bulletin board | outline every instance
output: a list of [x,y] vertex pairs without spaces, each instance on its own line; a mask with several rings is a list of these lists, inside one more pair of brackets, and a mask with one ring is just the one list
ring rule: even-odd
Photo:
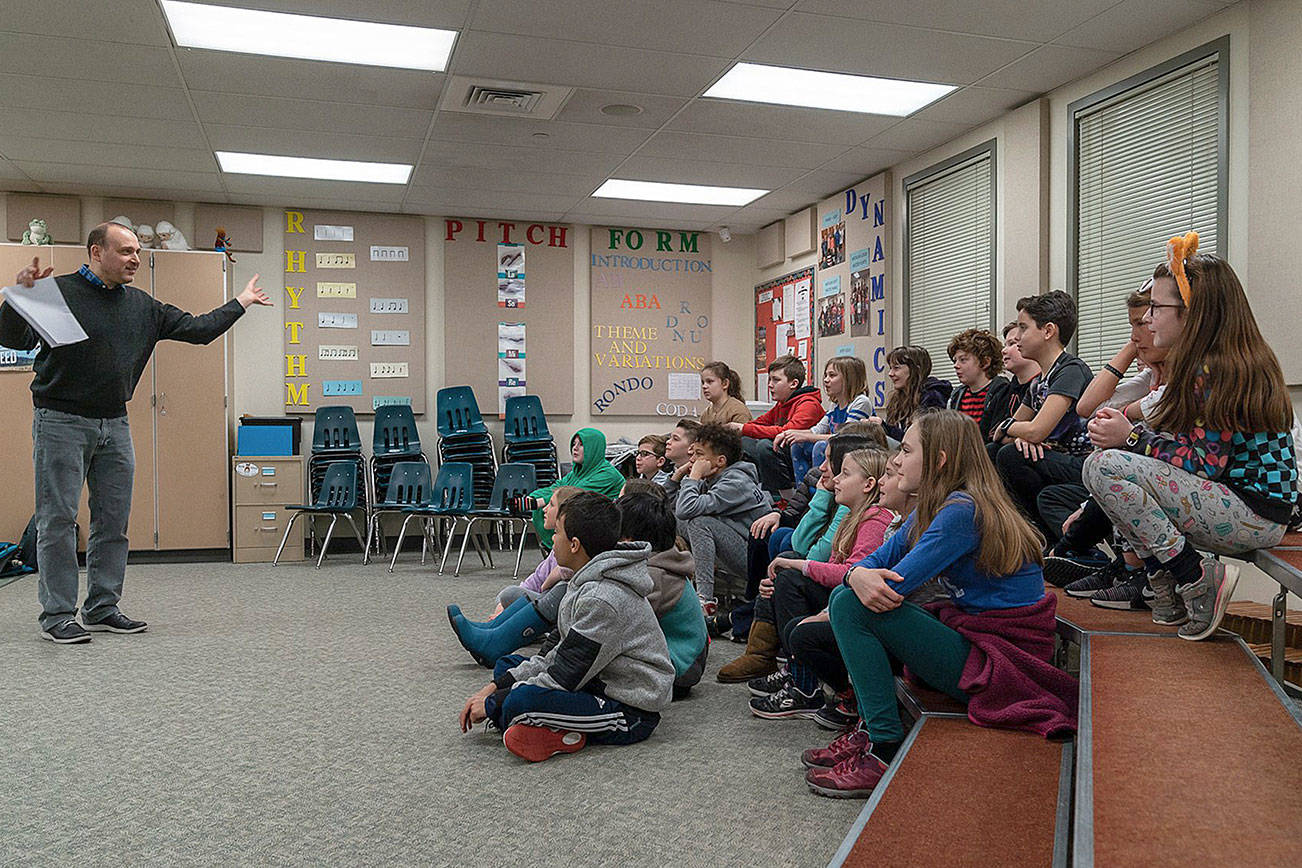
[[660,416],[677,418],[698,415],[707,407],[700,393],[700,371],[712,357],[712,264],[709,234],[702,232],[594,226],[591,231],[590,409],[594,418],[610,416]]
[[409,404],[417,415],[426,411],[425,335],[425,231],[422,217],[292,209],[283,212],[285,249],[284,359],[285,409],[291,413],[313,413],[319,406],[346,405],[358,413],[370,413],[385,404]]
[[444,221],[444,344],[446,384],[472,386],[481,414],[502,415],[507,397],[526,394],[538,395],[547,415],[571,415],[574,411],[574,230],[571,226],[466,218],[450,218]]
[[812,331],[815,315],[815,294],[813,290],[813,267],[799,270],[759,285],[755,289],[755,312],[756,332],[754,369],[757,401],[770,400],[767,381],[767,366],[781,355],[790,353],[801,359],[806,366],[808,382],[817,382],[813,368],[815,347]]
[[854,355],[864,360],[869,376],[869,395],[876,406],[884,406],[888,389],[885,356],[891,346],[889,333],[891,293],[889,264],[891,213],[887,192],[891,189],[889,172],[870,177],[819,203],[817,207],[820,242],[818,267],[815,283],[817,299],[816,341],[818,358],[827,359],[837,355]]

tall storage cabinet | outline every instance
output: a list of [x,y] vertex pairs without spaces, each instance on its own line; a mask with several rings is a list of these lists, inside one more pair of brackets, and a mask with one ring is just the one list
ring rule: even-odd
[[[159,343],[127,407],[136,460],[132,512],[128,530],[131,551],[165,551],[226,548],[230,545],[226,336],[204,347],[167,341]],[[7,410],[0,414],[0,470],[7,481],[5,498],[0,498],[0,539],[17,539],[35,507],[32,462],[30,373],[0,372],[0,401]],[[198,315],[219,306],[226,300],[225,257],[215,252],[146,250],[133,285],[166,302]],[[37,247],[0,243],[0,284],[11,284],[14,275],[36,255],[58,275],[74,271],[86,260],[85,248],[70,246]],[[84,490],[79,522],[83,547],[90,523]]]

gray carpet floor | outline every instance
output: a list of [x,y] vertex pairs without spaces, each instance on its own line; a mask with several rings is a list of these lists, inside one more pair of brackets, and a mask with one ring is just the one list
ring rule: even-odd
[[99,633],[89,645],[60,647],[38,638],[36,579],[30,576],[0,589],[0,864],[92,864],[711,865],[822,865],[835,851],[863,803],[815,798],[803,782],[798,752],[829,740],[810,720],[763,721],[748,714],[746,688],[715,683],[716,669],[740,652],[736,644],[715,641],[706,678],[689,699],[673,704],[650,740],[630,747],[592,747],[536,765],[518,760],[492,732],[459,733],[456,720],[466,696],[488,681],[451,635],[443,608],[456,601],[470,614],[486,612],[509,575],[481,567],[455,579],[418,566],[414,554],[393,573],[340,554],[318,571],[304,565],[154,564],[130,566],[122,609],[152,626],[134,637]]

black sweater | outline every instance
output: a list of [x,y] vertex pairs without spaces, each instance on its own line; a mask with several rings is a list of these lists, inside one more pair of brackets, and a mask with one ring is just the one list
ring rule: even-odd
[[[42,346],[34,361],[35,376],[31,385],[34,405],[91,418],[118,418],[126,415],[126,407],[158,340],[173,340],[205,345],[226,332],[245,311],[237,299],[198,317],[155,299],[132,285],[100,289],[75,272],[55,278],[68,306],[88,336],[88,340],[56,348]],[[10,305],[0,306],[0,345],[28,351],[37,345],[40,337]]]

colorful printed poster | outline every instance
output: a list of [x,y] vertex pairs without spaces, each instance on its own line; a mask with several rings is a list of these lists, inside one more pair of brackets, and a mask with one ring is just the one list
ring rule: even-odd
[[851,335],[857,337],[867,336],[871,335],[870,308],[870,271],[866,264],[861,270],[853,271],[850,276],[850,299],[851,315],[850,319]]
[[819,269],[825,269],[830,268],[845,262],[846,257],[845,244],[845,222],[839,210],[824,215],[820,235],[820,246]]
[[819,300],[818,323],[818,331],[819,337],[838,336],[844,334],[845,303],[844,295],[839,294],[823,298]]
[[521,244],[499,244],[497,247],[498,261],[497,279],[498,283],[498,307],[516,309],[525,308],[525,247]]
[[498,322],[498,393],[499,417],[504,419],[506,399],[526,394],[526,354],[525,347],[526,323]]

